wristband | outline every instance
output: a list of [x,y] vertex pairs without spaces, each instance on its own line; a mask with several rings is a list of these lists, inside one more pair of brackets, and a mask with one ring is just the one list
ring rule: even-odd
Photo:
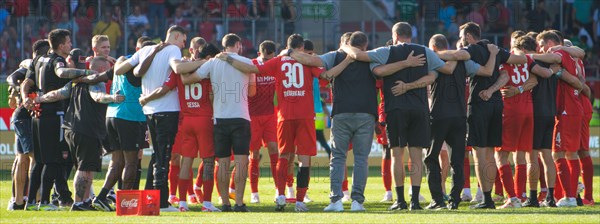
[[520,94],[524,92],[524,88],[521,86],[516,87],[518,88]]
[[564,69],[562,69],[560,70],[556,73],[556,75],[559,79],[562,75],[562,73]]

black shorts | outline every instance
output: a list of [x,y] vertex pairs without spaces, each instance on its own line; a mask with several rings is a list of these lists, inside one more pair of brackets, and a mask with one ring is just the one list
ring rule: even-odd
[[213,130],[214,136],[215,156],[218,158],[225,158],[231,156],[232,150],[234,155],[249,155],[249,150],[250,140],[251,136],[250,121],[240,118],[235,118],[233,119],[216,119],[216,123]]
[[452,152],[459,151],[455,148],[460,148],[464,149],[466,145],[466,141],[467,125],[466,118],[462,117],[449,117],[451,118],[434,119],[431,123],[431,129],[432,133],[431,136],[432,140],[431,144],[431,148],[435,148],[434,150],[438,151],[441,150],[443,144],[445,141],[452,151]]
[[63,163],[64,161],[62,154],[65,151],[69,152],[69,148],[65,140],[63,129],[61,127],[63,120],[63,112],[57,112],[57,115],[42,115],[42,117],[33,119],[33,131],[34,155],[37,161],[41,161],[43,163]]
[[467,145],[477,147],[500,147],[502,144],[502,123],[503,103],[497,103],[485,102],[483,103],[476,103],[468,106],[468,136]]
[[416,110],[393,110],[387,114],[386,122],[387,124],[387,131],[390,147],[404,147],[408,145],[410,147],[419,147],[426,148],[430,146],[430,120],[428,111]]
[[139,150],[140,148],[141,139],[145,138],[145,130],[143,133],[141,128],[142,122],[129,121],[123,119],[108,117],[106,119],[107,135],[110,143],[110,147],[112,150],[135,151]]
[[102,152],[101,139],[96,138],[92,137],[82,134],[74,132],[68,129],[65,129],[65,136],[68,144],[71,150],[74,162],[76,164],[77,170],[82,171],[86,171],[101,172],[102,162],[101,156]]
[[552,149],[553,143],[553,134],[555,123],[555,116],[534,116],[534,121],[533,144],[533,149]]

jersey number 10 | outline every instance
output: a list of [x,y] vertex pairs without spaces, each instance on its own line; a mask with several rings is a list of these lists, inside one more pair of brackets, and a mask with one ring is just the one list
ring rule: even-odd
[[288,63],[284,63],[281,68],[282,71],[285,72],[285,75],[288,79],[283,81],[283,84],[285,88],[289,88],[293,86],[295,88],[302,88],[304,84],[304,77],[303,66],[299,63],[293,63],[295,64]]
[[190,96],[192,100],[200,100],[202,96],[202,87],[200,83],[193,83],[195,84],[185,85],[185,98],[186,100],[190,100]]

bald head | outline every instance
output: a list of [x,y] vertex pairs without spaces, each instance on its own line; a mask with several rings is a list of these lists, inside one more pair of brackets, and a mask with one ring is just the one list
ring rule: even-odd
[[95,56],[90,62],[90,69],[95,71],[99,73],[105,72],[106,71],[110,68],[110,64],[109,60],[105,57],[101,56]]
[[434,52],[446,50],[449,48],[448,42],[445,36],[441,34],[434,34],[430,39],[429,44],[429,48],[433,50]]

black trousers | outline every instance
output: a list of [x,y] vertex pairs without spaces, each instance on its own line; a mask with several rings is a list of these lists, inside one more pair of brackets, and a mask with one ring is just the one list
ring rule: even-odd
[[451,118],[445,118],[434,120],[432,120],[431,131],[432,129],[431,141],[431,145],[428,150],[425,160],[428,175],[427,178],[431,194],[433,200],[440,203],[443,202],[443,196],[441,178],[441,169],[439,161],[439,156],[444,140],[448,145],[451,153],[450,162],[453,171],[452,176],[452,187],[450,193],[450,201],[456,203],[460,202],[460,195],[464,181],[464,172],[463,167],[466,143],[466,131],[467,125],[466,118],[455,117]]
[[169,194],[168,183],[169,164],[173,145],[178,128],[179,112],[161,112],[156,114],[147,115],[147,123],[155,156],[154,173],[154,179],[153,184],[154,188],[160,190],[160,207],[165,208],[169,206],[168,199]]

